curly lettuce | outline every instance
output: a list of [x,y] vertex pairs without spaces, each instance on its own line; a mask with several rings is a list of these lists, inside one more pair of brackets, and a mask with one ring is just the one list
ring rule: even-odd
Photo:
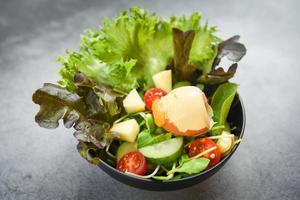
[[91,78],[97,81],[110,86],[119,91],[127,92],[134,88],[138,88],[145,89],[153,86],[152,75],[167,68],[172,62],[174,54],[173,48],[172,29],[177,28],[184,31],[191,30],[195,30],[195,36],[189,56],[189,62],[194,65],[199,70],[205,73],[210,71],[211,65],[215,57],[217,50],[215,43],[219,40],[214,34],[216,30],[215,27],[208,27],[207,24],[201,26],[201,15],[197,13],[193,13],[190,18],[184,17],[176,17],[174,16],[169,19],[165,19],[153,13],[149,14],[145,10],[135,7],[126,12],[121,12],[119,16],[111,20],[105,19],[100,27],[96,30],[87,30],[82,38],[79,50],[76,52],[68,51],[66,56],[58,59],[63,65],[60,71],[62,79],[58,82],[72,92],[76,88],[73,79],[75,73],[79,71],[84,73]]

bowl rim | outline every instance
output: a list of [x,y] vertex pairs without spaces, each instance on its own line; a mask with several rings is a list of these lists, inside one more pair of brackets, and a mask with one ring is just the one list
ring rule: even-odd
[[[173,180],[157,180],[142,178],[130,175],[119,171],[115,168],[110,165],[101,159],[101,161],[99,165],[97,166],[104,165],[115,173],[126,178],[134,180],[137,180],[150,183],[150,182],[161,183],[177,183],[183,181],[187,181],[191,179],[194,179],[203,175],[206,174],[212,173],[215,169],[224,164],[228,161],[228,160],[234,153],[237,149],[240,144],[240,141],[231,151],[228,155],[227,155],[216,165],[200,173],[190,176],[179,179]],[[237,92],[236,96],[238,96],[239,101],[241,105],[243,120],[243,121],[239,138],[237,139],[241,139],[243,138],[246,124],[246,113],[244,105],[242,100],[239,94]]]

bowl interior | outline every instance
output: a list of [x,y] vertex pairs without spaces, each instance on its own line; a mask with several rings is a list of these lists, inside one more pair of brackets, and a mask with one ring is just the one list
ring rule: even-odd
[[[227,156],[223,157],[220,163],[210,169],[198,174],[192,176],[177,180],[158,181],[150,179],[144,179],[131,176],[123,173],[116,170],[114,166],[109,165],[105,156],[102,156],[101,158],[103,162],[100,163],[99,167],[108,174],[119,181],[132,186],[135,187],[148,190],[160,191],[181,189],[201,182],[208,178],[218,171],[228,160],[233,154],[236,150],[240,144],[237,144]],[[228,117],[228,121],[235,129],[231,132],[239,138],[242,138],[244,132],[246,119],[244,107],[241,99],[239,95],[237,94],[230,109]]]

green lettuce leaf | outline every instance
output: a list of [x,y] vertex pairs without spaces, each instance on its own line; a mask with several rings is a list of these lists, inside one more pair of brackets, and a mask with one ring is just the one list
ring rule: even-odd
[[68,89],[72,91],[76,90],[76,86],[74,82],[74,76],[77,72],[81,72],[85,74],[94,80],[110,86],[113,86],[115,90],[127,92],[134,88],[138,87],[138,83],[136,78],[131,76],[130,73],[137,60],[132,59],[125,61],[122,59],[114,63],[109,65],[95,57],[85,52],[81,53],[67,51],[67,58],[60,58],[59,61],[65,66],[60,71],[60,73],[63,78],[59,83],[64,86]]
[[202,16],[198,13],[194,12],[188,19],[185,16],[178,18],[174,16],[171,19],[172,27],[177,28],[183,31],[193,30],[195,33],[194,39],[190,50],[189,57],[189,63],[195,66],[204,73],[208,73],[211,69],[212,64],[217,54],[217,49],[218,43],[223,41],[218,37],[213,34],[217,31],[216,27],[209,27],[207,23],[201,26],[201,20]]
[[139,87],[145,89],[153,86],[152,75],[167,68],[172,63],[173,55],[172,28],[176,28],[185,31],[192,29],[195,33],[195,37],[188,57],[193,65],[198,69],[204,72],[208,72],[216,53],[215,43],[220,40],[212,34],[217,30],[213,27],[209,28],[206,23],[203,27],[200,23],[201,17],[198,13],[193,13],[190,18],[174,16],[167,20],[160,17],[153,13],[149,14],[144,10],[136,7],[130,9],[129,12],[121,12],[120,15],[112,20],[105,19],[98,30],[87,30],[81,41],[80,47],[78,52],[67,51],[67,56],[58,59],[63,65],[60,71],[62,78],[59,83],[71,91],[76,89],[73,79],[75,73],[79,71],[84,73],[95,80],[103,83],[123,92],[129,92],[131,89]]

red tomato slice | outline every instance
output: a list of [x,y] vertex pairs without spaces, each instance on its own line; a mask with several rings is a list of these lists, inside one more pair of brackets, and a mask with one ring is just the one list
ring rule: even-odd
[[151,88],[147,90],[144,96],[144,100],[147,108],[150,110],[152,110],[152,106],[153,102],[157,99],[160,99],[161,97],[166,95],[168,93],[163,90],[159,88]]
[[208,166],[209,168],[215,165],[220,162],[221,156],[220,150],[213,140],[212,140],[208,138],[199,138],[189,144],[189,148],[188,155],[189,157],[193,157],[210,148],[215,147],[216,147],[216,149],[202,156],[204,157],[211,160]]
[[145,174],[147,170],[147,165],[145,157],[141,153],[137,151],[133,151],[126,154],[121,158],[117,164],[117,169],[120,171],[125,172],[129,172],[140,175],[145,175]]

